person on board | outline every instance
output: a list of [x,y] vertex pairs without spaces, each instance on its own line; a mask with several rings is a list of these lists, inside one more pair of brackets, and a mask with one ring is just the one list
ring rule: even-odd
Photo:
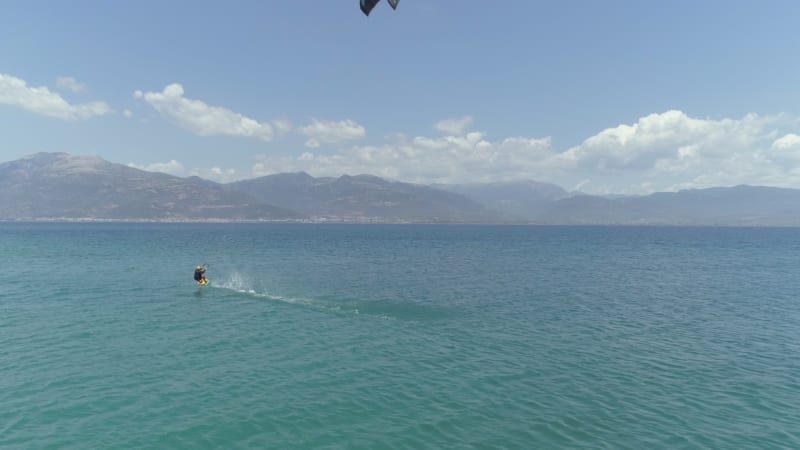
[[206,271],[205,267],[201,266],[197,266],[194,272],[194,280],[198,282],[197,283],[201,285],[206,283],[205,273]]

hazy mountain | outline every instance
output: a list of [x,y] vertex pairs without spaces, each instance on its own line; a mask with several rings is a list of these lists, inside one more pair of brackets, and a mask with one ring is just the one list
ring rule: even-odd
[[388,181],[371,175],[343,176],[336,178],[315,178],[302,172],[290,174],[277,174],[228,184],[229,188],[244,192],[264,202],[305,213],[311,216],[353,220],[368,220],[407,222],[495,222],[503,220],[500,215],[489,210],[477,202],[458,194],[426,186]]
[[454,184],[450,185],[442,184],[433,185],[433,187],[464,195],[479,202],[486,207],[520,219],[534,219],[541,210],[554,201],[569,197],[570,193],[554,184],[531,181],[520,181],[516,182],[486,183]]
[[29,219],[103,219],[146,220],[255,219],[276,220],[297,219],[303,216],[295,212],[262,204],[244,194],[230,191],[218,184],[206,180],[183,178],[140,170],[119,164],[114,164],[97,157],[73,156],[63,153],[39,153],[23,159],[0,164],[0,219],[12,220]]
[[312,220],[366,222],[484,223],[524,222],[546,224],[800,226],[800,190],[750,186],[688,190],[672,193],[658,193],[646,196],[614,198],[570,194],[557,186],[543,183],[476,184],[432,187],[391,181],[368,175],[315,178],[305,173],[279,174],[223,185],[196,177],[184,178],[139,170],[95,157],[73,156],[62,153],[41,153],[23,159],[0,164],[0,220],[52,219],[127,220]]
[[559,224],[629,224],[670,225],[776,226],[800,226],[800,190],[740,185],[741,186],[687,190],[671,193],[662,192],[646,196],[618,198],[614,199],[583,195],[566,198],[553,202],[536,214],[534,218],[537,222]]

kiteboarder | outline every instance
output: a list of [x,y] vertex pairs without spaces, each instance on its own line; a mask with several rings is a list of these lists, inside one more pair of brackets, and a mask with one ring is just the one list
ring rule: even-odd
[[206,270],[204,266],[197,266],[194,272],[194,280],[200,285],[204,285],[207,281],[205,277],[205,274]]

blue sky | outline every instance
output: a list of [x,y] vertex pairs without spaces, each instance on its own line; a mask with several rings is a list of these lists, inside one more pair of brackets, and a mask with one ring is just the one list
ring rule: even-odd
[[141,168],[227,181],[301,169],[316,176],[366,173],[416,183],[535,180],[592,193],[638,193],[746,183],[800,188],[800,26],[800,3],[793,1],[575,1],[401,0],[395,12],[383,1],[365,18],[356,0],[296,1],[32,1],[4,0],[0,17],[0,162],[42,151],[92,155]]

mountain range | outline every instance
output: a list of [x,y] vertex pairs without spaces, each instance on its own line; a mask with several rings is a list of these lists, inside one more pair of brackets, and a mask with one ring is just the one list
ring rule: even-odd
[[316,178],[306,173],[283,173],[223,184],[196,177],[182,177],[144,171],[91,156],[76,156],[64,153],[38,153],[25,158],[0,164],[0,220],[249,221],[396,223],[516,223],[582,225],[705,225],[728,226],[800,226],[800,190],[757,186],[722,187],[657,193],[645,196],[607,198],[567,191],[553,184],[530,181],[507,183],[479,183],[452,185],[423,185],[392,181],[369,175]]
[[101,220],[204,220],[216,219],[247,220],[263,219],[284,220],[302,219],[301,214],[259,202],[245,194],[225,189],[220,185],[196,178],[182,178],[160,173],[152,173],[109,162],[97,157],[68,155],[63,153],[39,153],[32,156],[0,165],[0,220],[76,219]]

